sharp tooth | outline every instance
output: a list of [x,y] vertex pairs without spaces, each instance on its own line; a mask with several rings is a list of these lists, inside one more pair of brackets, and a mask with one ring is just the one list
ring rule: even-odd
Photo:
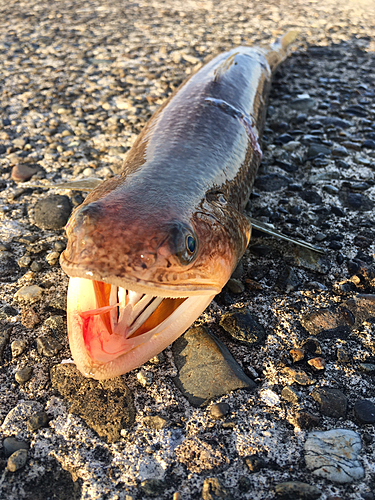
[[163,297],[155,297],[154,299],[134,321],[129,327],[129,331],[128,336],[129,336],[137,330],[150,316],[157,308],[163,300]]
[[[109,305],[119,304],[118,303],[118,287],[112,285],[111,288],[110,296],[109,301]],[[120,308],[116,307],[115,308],[111,310],[110,314],[112,329],[112,332],[118,323],[119,309]]]
[[133,304],[133,308],[129,323],[129,325],[131,325],[149,304],[153,299],[154,297],[150,295],[143,295],[141,299],[135,304]]
[[134,292],[130,290],[128,290],[129,302],[131,305],[135,305],[144,295],[144,294],[136,292]]

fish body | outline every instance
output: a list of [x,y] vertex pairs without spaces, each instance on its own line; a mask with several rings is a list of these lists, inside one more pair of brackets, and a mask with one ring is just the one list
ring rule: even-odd
[[114,377],[136,368],[165,348],[191,325],[226,283],[247,246],[251,235],[251,225],[242,212],[249,198],[262,153],[258,141],[264,126],[267,99],[273,69],[285,58],[287,45],[296,37],[292,32],[268,49],[240,47],[219,55],[181,85],[148,122],[128,154],[121,174],[100,184],[73,213],[67,227],[68,245],[61,257],[61,266],[70,277],[68,296],[68,331],[71,350],[77,366],[84,375],[99,379]]

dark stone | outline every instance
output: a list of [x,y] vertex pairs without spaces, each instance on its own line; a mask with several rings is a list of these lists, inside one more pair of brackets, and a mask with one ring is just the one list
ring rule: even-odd
[[309,147],[307,154],[307,158],[312,158],[319,155],[327,156],[331,155],[331,149],[321,144],[316,143],[312,143]]
[[277,496],[290,500],[290,499],[294,499],[313,500],[317,499],[321,496],[322,492],[316,487],[312,485],[306,483],[294,481],[279,483],[275,488],[275,492]]
[[47,426],[49,421],[49,417],[46,412],[42,411],[36,413],[29,418],[27,422],[27,426],[28,430],[32,432],[37,430],[40,428],[45,427]]
[[308,412],[301,410],[295,414],[294,420],[294,424],[300,428],[303,429],[309,429],[318,426],[320,422],[320,418]]
[[329,244],[329,248],[333,250],[341,250],[343,246],[344,245],[340,242],[336,241],[331,241]]
[[284,133],[275,139],[275,144],[285,144],[294,140],[293,136],[289,135],[291,134]]
[[3,443],[4,453],[6,457],[8,457],[18,450],[21,449],[29,450],[29,444],[23,441],[20,441],[13,437],[8,437],[4,439]]
[[360,211],[367,211],[372,209],[375,203],[371,200],[365,195],[361,193],[353,192],[348,192],[345,200],[348,206],[353,209]]
[[375,149],[375,140],[370,139],[366,139],[363,143],[363,147],[366,148],[371,149]]
[[354,412],[356,417],[360,423],[365,424],[371,424],[375,423],[375,407],[374,403],[369,400],[363,399],[365,400],[356,400],[354,407]]
[[323,415],[336,418],[345,417],[347,409],[347,398],[340,390],[332,388],[326,387],[322,387],[318,388],[315,388],[312,394],[313,399],[320,404],[321,411]]
[[332,125],[339,128],[345,129],[350,127],[354,125],[350,122],[346,120],[342,119],[338,117],[326,117],[321,120],[322,122],[325,126],[330,125]]
[[202,491],[202,500],[232,500],[232,496],[228,490],[222,486],[217,477],[211,478],[205,478]]
[[35,225],[42,229],[51,229],[55,230],[63,228],[66,224],[72,210],[72,205],[69,198],[67,196],[57,195],[50,195],[37,201],[34,212]]
[[230,409],[230,408],[229,404],[225,403],[215,403],[217,404],[213,404],[210,408],[210,416],[216,420],[224,418],[229,413]]
[[305,201],[310,204],[315,204],[317,205],[322,203],[322,198],[316,191],[310,190],[304,190],[299,193],[299,196]]
[[121,435],[121,429],[131,427],[135,419],[135,410],[132,395],[130,391],[121,377],[107,380],[99,381],[83,377],[74,365],[68,364],[61,364],[53,367],[50,372],[52,384],[67,401],[71,404],[69,411],[80,416],[100,437],[108,442],[114,442],[120,439]]
[[297,391],[292,387],[287,386],[283,388],[281,394],[282,398],[291,403],[297,403],[299,400],[299,395]]
[[286,266],[281,269],[277,279],[277,284],[279,288],[287,292],[293,291],[297,289],[300,285],[301,281],[298,275],[294,269],[288,266]]
[[140,483],[140,487],[144,494],[151,497],[156,497],[161,495],[164,491],[166,487],[166,486],[162,480],[151,478],[153,479],[147,479],[143,481]]
[[236,309],[224,314],[220,320],[220,326],[235,339],[239,341],[254,345],[264,342],[266,335],[264,329],[255,319],[247,308],[242,308],[240,309]]
[[265,460],[257,455],[258,454],[254,454],[245,458],[245,462],[248,468],[251,473],[255,473],[268,466]]
[[290,179],[286,177],[279,174],[266,174],[268,175],[259,176],[255,181],[255,187],[262,191],[269,192],[274,192],[286,187],[290,183]]
[[297,171],[298,169],[298,167],[289,163],[287,163],[278,159],[276,159],[275,158],[274,163],[285,171],[289,173],[293,173]]
[[48,357],[52,357],[56,355],[63,347],[57,340],[51,337],[47,336],[42,336],[44,337],[39,337],[36,341],[38,353],[41,355]]
[[182,336],[174,342],[172,349],[176,366],[179,372],[174,381],[176,385],[193,406],[206,406],[213,399],[228,393],[233,390],[242,389],[253,390],[257,385],[245,375],[226,347],[203,327],[191,328]]
[[343,217],[345,216],[345,212],[339,207],[333,205],[332,207],[331,205],[331,212],[335,215],[339,217]]

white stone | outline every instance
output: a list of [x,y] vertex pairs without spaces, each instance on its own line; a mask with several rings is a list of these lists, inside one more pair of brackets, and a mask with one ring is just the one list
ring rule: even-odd
[[306,466],[316,475],[327,479],[336,483],[350,483],[355,481],[364,477],[364,470],[358,459],[358,455],[362,448],[361,440],[359,434],[353,431],[344,429],[334,429],[324,432],[317,431],[309,434],[305,443],[305,458]]

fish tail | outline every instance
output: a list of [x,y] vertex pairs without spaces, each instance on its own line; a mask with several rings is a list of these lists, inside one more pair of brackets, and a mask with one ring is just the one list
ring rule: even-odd
[[267,51],[265,55],[268,62],[270,66],[272,73],[276,68],[288,55],[289,49],[291,45],[295,40],[299,34],[297,30],[293,30],[288,32],[273,43]]

